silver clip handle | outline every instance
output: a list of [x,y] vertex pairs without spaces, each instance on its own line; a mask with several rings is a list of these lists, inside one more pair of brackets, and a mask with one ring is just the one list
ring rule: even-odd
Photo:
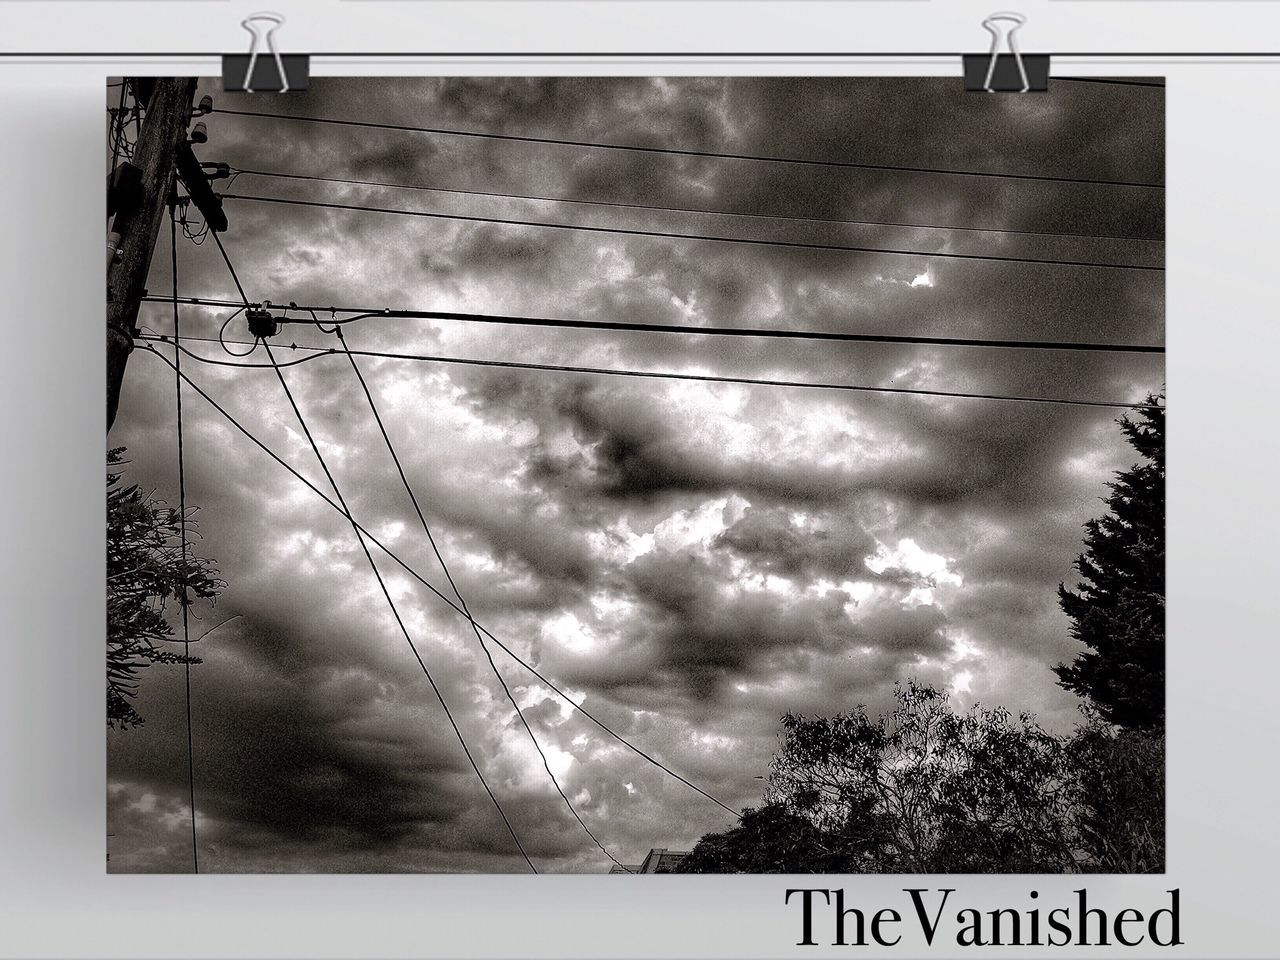
[[268,12],[254,13],[240,23],[252,36],[249,59],[243,83],[244,92],[252,93],[251,82],[259,51],[260,44],[264,44],[275,61],[281,85],[280,92],[287,92],[289,88],[288,80],[282,59],[275,45],[274,33],[283,23],[285,18],[280,14]]
[[996,92],[992,85],[998,61],[1000,45],[1003,40],[1015,60],[1023,86],[1021,92],[1026,93],[1031,89],[1028,76],[1018,44],[1016,33],[1026,22],[1026,17],[1016,12],[998,12],[990,15],[982,22],[982,26],[992,35],[989,64],[984,83],[984,90],[989,93]]

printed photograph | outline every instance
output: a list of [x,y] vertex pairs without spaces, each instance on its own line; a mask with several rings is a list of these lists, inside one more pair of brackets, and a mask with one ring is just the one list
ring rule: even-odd
[[1047,92],[982,94],[953,77],[576,77],[317,78],[289,93],[224,93],[221,78],[124,77],[107,80],[106,871],[114,873],[653,873],[1130,874],[1165,871],[1165,102],[1161,78],[1052,77]]

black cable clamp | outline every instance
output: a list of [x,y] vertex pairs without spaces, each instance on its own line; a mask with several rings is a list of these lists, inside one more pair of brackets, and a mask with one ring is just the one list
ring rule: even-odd
[[264,339],[276,336],[280,329],[279,319],[273,315],[266,308],[270,303],[259,305],[251,306],[246,309],[246,320],[250,334],[256,339]]

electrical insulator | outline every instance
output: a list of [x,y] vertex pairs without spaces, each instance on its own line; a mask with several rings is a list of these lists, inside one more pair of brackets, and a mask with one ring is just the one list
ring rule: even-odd
[[224,162],[203,162],[200,167],[209,181],[224,179],[228,179],[231,175],[231,170],[229,164]]
[[192,143],[204,144],[208,141],[207,125],[203,122],[196,123],[191,131],[190,139]]
[[122,253],[120,245],[122,241],[122,236],[118,231],[113,231],[108,234],[106,243],[107,255],[107,262],[108,268],[113,263],[119,260]]
[[246,310],[246,319],[250,334],[256,339],[263,339],[277,335],[279,331],[279,324],[276,318],[267,310],[260,307],[252,307]]

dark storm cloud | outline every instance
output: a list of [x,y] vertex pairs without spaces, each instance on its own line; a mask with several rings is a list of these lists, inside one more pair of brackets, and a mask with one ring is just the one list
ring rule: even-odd
[[747,508],[741,519],[726,528],[713,542],[714,546],[727,548],[754,562],[766,571],[775,571],[792,578],[826,577],[835,581],[868,575],[864,559],[875,552],[875,541],[854,519],[843,513],[832,512],[824,515],[820,523],[804,525],[797,523],[793,514],[782,506]]
[[[733,806],[756,803],[783,711],[817,713],[889,703],[894,682],[915,677],[1069,726],[1076,706],[1047,669],[1074,651],[1054,599],[1112,472],[1132,461],[1108,410],[555,374],[365,359],[359,360],[458,587],[481,622],[608,724]],[[200,643],[206,662],[192,669],[202,865],[211,870],[520,870],[523,865],[456,743],[346,524],[189,394],[186,403],[187,497],[201,507],[202,552],[217,559],[230,587],[197,629],[239,616]],[[737,245],[401,217],[229,201],[226,244],[251,299],[629,321],[977,337],[1160,343],[1164,335],[1162,273]],[[1163,191],[720,160],[435,136],[214,114],[200,157],[246,168],[434,187],[692,207],[710,211],[922,224],[902,227],[627,210],[242,175],[233,192],[554,222],[943,252],[1160,263],[1162,246],[1149,241],[952,231],[949,225],[1155,238],[1163,236]],[[317,80],[309,93],[272,100],[271,112],[727,152],[1142,181],[1163,179],[1163,110],[1160,90],[1062,83],[1038,97],[966,96],[953,80],[842,78],[430,78],[418,80]],[[1159,357],[742,339],[373,320],[345,329],[357,349],[962,391],[1133,401],[1162,386]],[[405,623],[530,854],[547,870],[600,870],[607,862],[566,811],[465,622],[379,555]],[[727,825],[724,813],[619,746],[495,648],[494,656],[566,791],[590,825],[624,861]],[[185,869],[185,740],[181,671],[155,667],[144,685],[145,728],[108,738],[113,870]],[[452,597],[344,357],[289,368],[285,374],[356,516],[416,570]],[[171,499],[176,488],[172,371],[151,357],[134,356],[111,443],[129,447],[131,478]],[[272,373],[184,363],[184,369],[323,490],[328,488]],[[190,295],[237,296],[215,247],[179,246],[179,286]],[[183,336],[216,337],[225,313],[184,308]],[[337,345],[312,327],[289,326],[275,343],[282,360],[292,344]],[[169,332],[169,307],[148,305],[139,322]],[[168,290],[168,256],[158,252],[149,287]],[[262,110],[260,103],[211,90],[220,107]]]
[[842,612],[847,597],[835,590],[821,599],[786,602],[754,591],[724,591],[725,571],[689,555],[655,551],[630,563],[622,573],[628,591],[653,611],[644,622],[643,635],[630,638],[634,643],[656,648],[644,676],[654,669],[657,683],[677,678],[690,686],[695,697],[710,695],[712,682],[727,675],[738,675],[776,647],[797,646],[809,641],[827,646],[853,637],[854,629]]
[[638,389],[610,387],[581,380],[578,388],[564,394],[560,411],[582,447],[575,455],[559,460],[548,456],[537,464],[544,478],[565,486],[576,485],[610,498],[647,501],[664,494],[744,492],[770,498],[786,498],[799,502],[828,500],[845,495],[854,480],[843,468],[816,469],[810,464],[771,462],[732,462],[725,457],[723,450],[679,421],[679,410],[652,407],[644,393]]

